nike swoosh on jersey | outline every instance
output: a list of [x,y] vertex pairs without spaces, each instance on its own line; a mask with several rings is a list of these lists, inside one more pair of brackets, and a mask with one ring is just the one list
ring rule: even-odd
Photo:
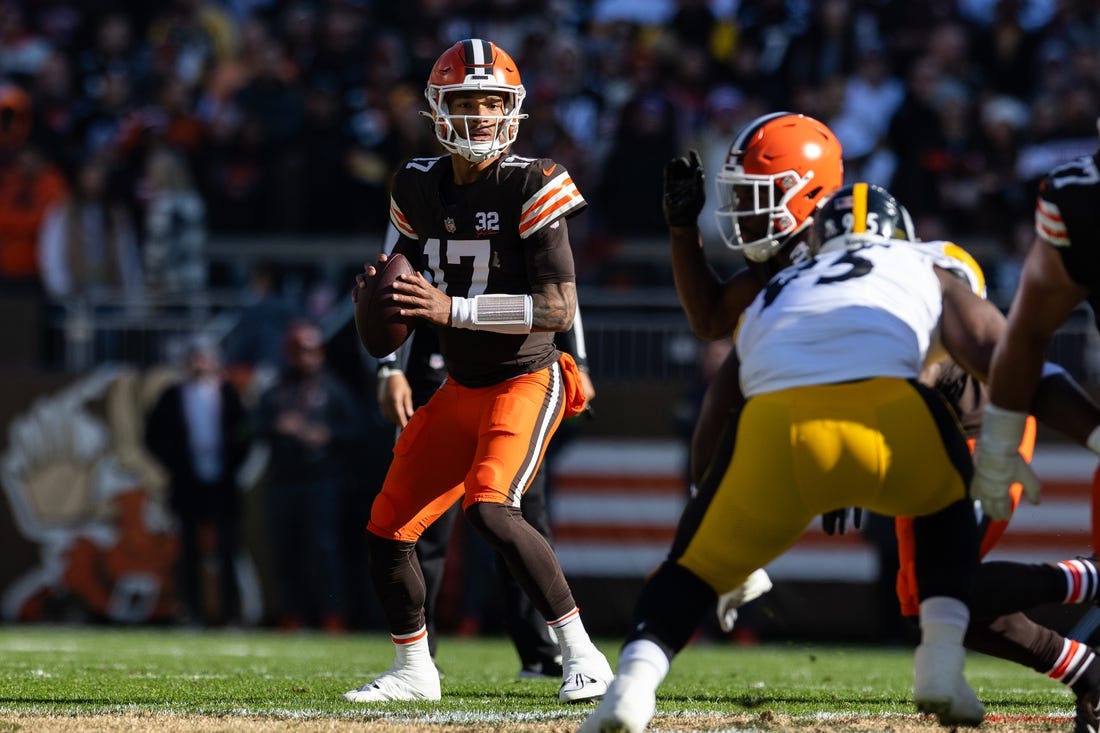
[[557,169],[557,164],[553,164],[548,168],[542,168],[542,173],[543,171],[544,176],[549,176]]

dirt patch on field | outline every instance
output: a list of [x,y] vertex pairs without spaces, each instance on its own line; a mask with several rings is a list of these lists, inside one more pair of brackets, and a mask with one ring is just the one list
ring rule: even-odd
[[[106,733],[160,731],[179,733],[356,733],[467,733],[486,731],[505,733],[573,733],[581,721],[524,722],[514,721],[475,724],[433,723],[379,720],[359,721],[331,719],[283,719],[267,717],[179,715],[138,713],[88,716],[55,716],[11,713],[0,715],[0,733]],[[914,733],[946,730],[931,719],[913,715],[892,717],[838,716],[815,718],[783,716],[765,711],[751,715],[658,716],[648,730],[654,733],[677,731],[726,731],[732,733],[795,731],[799,733],[875,732],[888,733]],[[1066,716],[1002,716],[990,715],[979,730],[991,733],[1035,733],[1049,731],[1066,731],[1073,725]]]

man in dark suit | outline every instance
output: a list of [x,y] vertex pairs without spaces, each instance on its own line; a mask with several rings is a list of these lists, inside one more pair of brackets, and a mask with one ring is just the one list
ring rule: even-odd
[[204,625],[208,621],[201,593],[200,569],[202,552],[199,537],[200,527],[207,523],[213,526],[218,561],[220,617],[226,623],[238,623],[240,613],[240,596],[235,569],[235,560],[240,538],[240,489],[235,478],[248,452],[251,438],[248,414],[235,387],[223,377],[218,349],[210,340],[196,338],[188,346],[186,359],[187,375],[181,382],[165,389],[147,417],[145,439],[147,447],[170,475],[169,505],[177,518],[181,544],[179,575],[184,623]]

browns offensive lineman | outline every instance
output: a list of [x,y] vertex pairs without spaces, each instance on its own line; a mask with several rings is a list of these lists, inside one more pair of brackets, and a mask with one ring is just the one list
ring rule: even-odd
[[[1007,327],[994,352],[989,375],[989,402],[984,409],[982,427],[975,454],[975,474],[971,491],[988,515],[998,520],[1007,517],[1011,510],[1010,485],[1021,481],[1033,502],[1038,502],[1039,482],[1016,450],[1025,425],[1028,410],[1040,380],[1047,351],[1052,336],[1076,307],[1086,300],[1100,318],[1100,255],[1098,251],[1100,216],[1100,151],[1054,168],[1041,182],[1035,210],[1036,235],[1024,265],[1020,282],[1009,311]],[[1100,427],[1087,440],[1088,448],[1100,454]]]
[[[603,696],[612,677],[610,665],[589,638],[551,545],[523,519],[519,504],[562,418],[580,414],[585,400],[574,360],[554,347],[554,333],[568,330],[576,312],[575,274],[566,221],[587,205],[565,168],[551,160],[523,158],[506,153],[516,138],[525,91],[513,59],[493,43],[473,38],[455,43],[436,60],[425,91],[436,136],[450,156],[410,159],[393,175],[390,218],[401,236],[393,250],[406,255],[418,273],[394,284],[402,314],[436,325],[448,378],[427,403],[413,413],[394,448],[394,458],[367,524],[371,573],[395,647],[393,668],[344,697],[355,702],[440,699],[439,676],[429,654],[425,625],[425,585],[414,550],[419,534],[460,498],[468,521],[500,555],[554,632],[562,652],[563,678],[558,699],[571,703]],[[377,270],[370,264],[357,279],[356,293]]]

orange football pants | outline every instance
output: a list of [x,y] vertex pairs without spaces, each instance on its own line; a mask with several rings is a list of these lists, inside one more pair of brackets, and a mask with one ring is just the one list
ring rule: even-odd
[[563,353],[558,361],[547,368],[486,387],[463,387],[448,378],[425,405],[416,410],[395,444],[393,460],[380,492],[373,503],[367,530],[383,538],[413,542],[461,497],[464,509],[479,501],[517,506],[538,470],[548,445],[563,418],[581,413],[585,401],[577,368],[571,356]]
[[[899,516],[895,521],[895,528],[898,544],[899,567],[896,583],[896,591],[902,615],[908,617],[919,617],[919,597],[915,569],[912,518]],[[1010,518],[1005,520],[991,520],[986,527],[981,540],[979,557],[984,558],[1001,537],[1007,528]],[[1037,428],[1035,418],[1029,415],[1018,451],[1030,464],[1034,453]],[[1013,513],[1018,505],[1022,494],[1022,484],[1016,483],[1010,487]],[[976,440],[972,438],[967,441],[972,453],[975,447]]]

